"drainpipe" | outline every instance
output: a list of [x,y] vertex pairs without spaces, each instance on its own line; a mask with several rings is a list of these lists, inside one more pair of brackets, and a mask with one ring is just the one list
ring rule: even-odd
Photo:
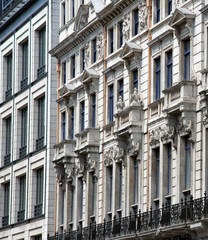
[[[104,151],[102,154],[102,221],[104,221],[104,183],[105,185],[104,176]],[[105,73],[103,77],[104,79],[104,86],[103,107],[103,124],[105,127],[106,123],[106,76]],[[106,58],[107,54],[107,34],[106,27],[105,25],[103,29],[104,41],[104,70],[106,70],[107,66]],[[103,143],[104,141],[104,129],[103,131]]]
[[[57,213],[57,186],[58,186],[57,182],[57,178],[56,177],[55,193],[55,214],[54,229],[54,234],[56,233],[56,229]],[[56,142],[59,143],[59,113],[60,107],[58,103],[57,110],[57,132],[56,136],[57,136]],[[56,68],[58,75],[58,89],[60,86],[60,61],[58,58],[57,65],[57,70]],[[60,94],[58,90],[57,95],[57,100],[60,96]]]
[[[149,186],[149,170],[150,168],[149,163],[150,161],[149,156],[150,158],[149,150],[150,152],[150,147],[149,143],[150,141],[150,137],[148,129],[147,130],[148,134],[147,139],[147,147],[148,145],[147,152],[147,211],[149,208],[149,200],[150,198],[149,193],[150,195]],[[148,47],[148,105],[151,103],[151,47]],[[150,28],[151,28],[152,16],[152,2],[151,0],[147,0],[146,2],[148,10],[148,43],[152,38],[152,36]],[[148,106],[148,122],[149,122],[150,116],[150,110]]]

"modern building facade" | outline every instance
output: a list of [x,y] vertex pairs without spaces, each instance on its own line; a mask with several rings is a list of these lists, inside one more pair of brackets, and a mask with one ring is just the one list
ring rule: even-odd
[[9,239],[31,239],[36,240],[43,239],[47,239],[47,235],[54,232],[54,211],[53,207],[55,203],[55,175],[53,169],[52,161],[54,153],[53,146],[56,141],[56,120],[57,108],[55,104],[57,83],[56,62],[47,52],[58,43],[57,31],[58,29],[57,10],[59,6],[58,2],[40,1],[33,1],[15,0],[9,1],[1,0],[0,31],[0,86],[1,90],[0,95],[0,143],[0,239],[4,240]]
[[207,154],[207,55],[208,1],[202,0],[154,1],[130,0],[64,1],[60,1],[60,15],[59,44],[49,52],[58,59],[58,124],[58,140],[55,146],[54,165],[57,177],[55,216],[55,236],[49,239],[109,239],[162,239],[166,240],[189,239],[208,239],[208,199],[206,193],[208,189]]

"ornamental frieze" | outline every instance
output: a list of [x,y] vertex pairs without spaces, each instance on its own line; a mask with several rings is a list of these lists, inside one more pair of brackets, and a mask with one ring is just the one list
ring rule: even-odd
[[104,164],[107,166],[109,166],[113,164],[113,160],[114,161],[117,163],[124,163],[124,148],[119,147],[118,144],[115,144],[115,145],[105,150],[104,155]]

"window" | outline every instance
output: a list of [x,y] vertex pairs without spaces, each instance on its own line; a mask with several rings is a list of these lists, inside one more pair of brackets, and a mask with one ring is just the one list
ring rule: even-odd
[[80,207],[79,205],[80,213],[80,220],[84,219],[83,218],[83,199],[84,195],[83,197],[84,193],[84,189],[83,182],[82,178],[77,179],[79,180],[79,184],[80,196],[79,195],[80,199],[79,197],[80,201]]
[[109,30],[109,34],[110,44],[110,53],[113,53],[114,51],[114,37],[113,28]]
[[134,33],[133,34],[134,36],[138,34],[139,23],[138,18],[138,9],[135,9],[133,12],[134,26]]
[[25,88],[28,84],[28,41],[27,41],[23,44],[22,45],[22,77],[21,86],[21,90]]
[[120,22],[119,25],[119,48],[122,47],[123,43],[123,22]]
[[139,169],[138,162],[135,158],[134,160],[134,202],[135,204],[138,203],[139,186]]
[[135,89],[136,87],[138,93],[138,70],[137,69],[133,71],[133,89]]
[[92,110],[92,127],[94,128],[96,124],[96,95],[94,94],[91,95]]
[[109,122],[113,122],[114,107],[114,98],[113,89],[113,85],[109,86]]
[[70,199],[70,221],[73,222],[73,218],[74,204],[74,189],[75,191],[74,186],[71,185],[70,188],[70,196],[71,194]]
[[43,76],[45,72],[46,56],[46,27],[42,28],[39,32],[39,67],[37,71],[37,78],[39,78]]
[[6,155],[4,157],[4,165],[6,165],[10,163],[11,157],[11,117],[10,117],[6,119]]
[[10,183],[8,182],[9,183],[5,183],[4,186],[4,214],[2,218],[2,227],[7,226],[8,226],[9,222],[9,208],[10,198],[9,200],[10,192]]
[[123,79],[122,79],[118,81],[119,88],[118,95],[119,96],[121,96],[122,97],[122,101],[123,101]]
[[7,86],[6,90],[5,97],[6,100],[12,96],[12,71],[13,73],[12,68],[12,54],[11,54],[7,56]]
[[167,67],[166,65],[167,69],[167,88],[171,87],[172,85],[172,51],[170,51],[166,53],[167,61]]
[[37,237],[36,235],[34,240],[42,240],[42,235],[38,235]]
[[185,189],[187,189],[191,188],[191,150],[190,141],[188,141],[188,137],[186,137],[185,140]]
[[43,168],[41,168],[36,171],[36,203],[34,211],[34,216],[38,216],[42,215],[43,199]]
[[71,120],[71,129],[70,127],[71,130],[70,135],[72,140],[73,138],[74,140],[74,107],[72,107],[70,108]]
[[26,155],[27,151],[27,107],[21,110],[21,146],[19,150],[19,157],[22,157]]
[[172,182],[172,178],[171,169],[172,163],[171,165],[172,158],[171,143],[167,145],[167,150],[168,166],[168,182],[167,195],[170,195],[171,194]]
[[93,60],[92,58],[93,61],[91,62],[95,63],[96,62],[97,54],[97,50],[96,41],[96,37],[93,41],[92,39],[92,43],[93,55]]
[[64,219],[65,205],[65,192],[66,191],[62,190],[62,226],[64,223]]
[[172,10],[172,0],[168,0],[168,14],[169,16]]
[[20,187],[19,196],[19,209],[17,217],[17,221],[20,222],[25,220],[25,206],[26,190],[26,177],[25,175],[19,178]]
[[156,159],[155,158],[156,162],[156,198],[159,198],[159,186],[160,182],[159,184],[160,174],[160,151],[158,147],[157,149],[153,150],[155,151],[155,155]]
[[121,209],[122,207],[122,163],[120,163],[119,166],[119,203],[118,208]]
[[84,71],[85,67],[85,49],[83,48],[81,52],[82,56],[82,64],[81,62],[82,66],[82,70]]
[[189,81],[190,79],[190,39],[188,39],[184,41],[184,79],[185,81]]
[[62,114],[62,140],[64,141],[65,140],[65,136],[66,124],[66,114],[64,111]]
[[85,123],[85,102],[84,101],[80,103],[81,111],[81,131],[84,131]]
[[75,5],[74,0],[71,0],[72,6],[72,16],[74,19],[75,15]]
[[71,58],[71,65],[72,75],[71,73],[72,78],[75,78],[75,73],[76,75],[75,70],[75,56],[74,54]]
[[38,139],[36,141],[36,149],[39,149],[44,146],[44,142],[45,128],[45,96],[39,99],[38,100]]
[[155,79],[156,83],[155,90],[156,91],[155,94],[155,100],[161,99],[160,98],[160,57],[156,59],[155,60]]
[[66,13],[65,2],[63,2],[62,5],[62,18],[63,16],[62,20],[62,24],[65,25],[66,23]]
[[62,65],[62,81],[64,85],[66,82],[66,62],[63,62]]
[[160,21],[160,0],[156,0],[156,23]]
[[96,179],[94,175],[92,177],[92,215],[95,215],[95,198],[96,194],[95,189],[96,191],[96,185],[95,187],[96,183]]
[[110,189],[109,194],[109,201],[110,207],[109,209],[111,212],[112,208],[112,201],[113,187],[113,168],[111,165],[109,168],[109,176],[110,184],[109,187],[110,187],[109,191]]

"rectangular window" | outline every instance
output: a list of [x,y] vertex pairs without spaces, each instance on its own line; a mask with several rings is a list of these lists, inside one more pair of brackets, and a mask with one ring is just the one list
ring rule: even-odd
[[25,206],[26,190],[26,177],[25,175],[19,178],[20,185],[19,198],[19,209],[17,217],[17,221],[20,222],[25,220]]
[[66,114],[64,111],[62,114],[62,140],[64,141],[65,140],[65,136],[66,124]]
[[172,0],[168,0],[168,14],[169,16],[172,10]]
[[74,107],[72,107],[70,108],[71,118],[71,139],[74,139]]
[[138,162],[135,158],[134,160],[134,202],[135,204],[138,203],[139,186],[139,169]]
[[83,197],[84,193],[84,190],[83,181],[80,177],[79,182],[80,180],[80,218],[82,221],[83,217],[83,199],[84,195]]
[[94,128],[96,124],[96,95],[94,94],[91,95],[92,109],[92,127]]
[[92,216],[95,215],[95,206],[96,194],[95,190],[96,192],[96,178],[92,173],[91,181],[92,179],[92,215],[91,213]]
[[42,235],[38,235],[37,237],[36,235],[34,240],[42,240]]
[[66,23],[66,15],[65,2],[63,2],[62,5],[62,12],[63,16],[62,14],[63,19],[62,22],[63,20],[63,25],[67,24]]
[[84,131],[85,123],[85,102],[84,101],[80,103],[81,111],[81,131]]
[[70,205],[70,209],[71,213],[70,217],[70,221],[73,222],[73,218],[74,204],[74,186],[71,185],[71,192]]
[[156,23],[160,21],[160,0],[156,0]]
[[189,81],[190,79],[190,39],[188,39],[184,41],[184,79],[185,81]]
[[45,72],[46,58],[46,27],[42,28],[39,32],[39,67],[37,71],[37,78],[39,78],[43,76]]
[[167,61],[167,88],[171,87],[172,85],[172,51],[170,51],[166,53]]
[[113,89],[113,85],[109,86],[109,122],[113,122],[114,107],[114,98]]
[[120,210],[122,207],[122,163],[120,163],[119,166],[119,206],[118,206]]
[[114,37],[113,28],[109,30],[110,46],[110,53],[113,53],[114,51]]
[[93,55],[93,63],[97,62],[96,61],[97,55],[97,51],[96,38],[93,40],[92,41]]
[[66,62],[63,62],[62,65],[62,81],[64,85],[66,82]]
[[156,198],[159,198],[159,188],[160,180],[159,182],[160,176],[160,150],[158,147],[156,150],[155,148],[156,167]]
[[28,41],[27,41],[23,44],[22,45],[22,74],[21,89],[24,89],[28,84]]
[[45,96],[39,99],[38,100],[38,139],[36,141],[36,149],[39,149],[44,146],[44,142],[45,128]]
[[21,110],[21,148],[19,150],[19,157],[22,157],[26,155],[27,151],[27,107]]
[[71,65],[72,75],[71,73],[72,78],[75,78],[76,73],[75,70],[76,70],[75,67],[75,56],[74,54],[71,58]]
[[65,206],[64,202],[65,204],[65,192],[66,191],[62,190],[62,226],[64,223],[64,216]]
[[138,70],[137,69],[133,71],[133,89],[135,89],[135,87],[138,93]]
[[9,222],[9,208],[10,198],[9,200],[10,194],[10,183],[8,182],[9,183],[5,183],[4,186],[4,207],[3,205],[4,209],[4,214],[2,218],[2,227],[7,226],[8,226]]
[[168,165],[168,185],[167,194],[169,195],[171,194],[172,182],[172,176],[171,171],[172,165],[171,161],[172,163],[172,154],[171,147],[171,143],[167,145],[167,149]]
[[118,81],[119,87],[118,95],[121,96],[123,102],[123,79],[122,79]]
[[160,98],[160,57],[156,59],[155,60],[155,79],[156,83],[155,90],[156,91],[155,94],[155,100],[161,99]]
[[119,48],[122,47],[123,43],[123,22],[120,22],[119,25]]
[[6,90],[5,97],[6,100],[12,96],[12,71],[13,73],[12,68],[12,54],[11,54],[7,56],[7,86]]
[[110,209],[109,209],[111,212],[112,208],[112,201],[113,187],[113,169],[111,165],[109,168],[109,174],[110,186],[108,187],[110,187],[109,191],[110,189],[109,193],[109,197]]
[[6,147],[5,145],[6,149],[6,155],[4,157],[4,165],[6,165],[10,163],[11,157],[11,117],[10,117],[6,119]]
[[41,168],[36,171],[36,203],[35,207],[34,216],[38,216],[42,215],[43,199],[43,168]]
[[191,188],[191,144],[189,140],[188,142],[188,137],[186,137],[185,140],[185,189],[187,189]]
[[82,69],[84,72],[85,68],[85,48],[83,48],[82,51]]
[[134,36],[138,34],[139,25],[138,14],[138,9],[136,9],[133,11],[134,23]]
[[72,4],[72,16],[74,19],[75,15],[75,5],[74,0],[71,0]]

